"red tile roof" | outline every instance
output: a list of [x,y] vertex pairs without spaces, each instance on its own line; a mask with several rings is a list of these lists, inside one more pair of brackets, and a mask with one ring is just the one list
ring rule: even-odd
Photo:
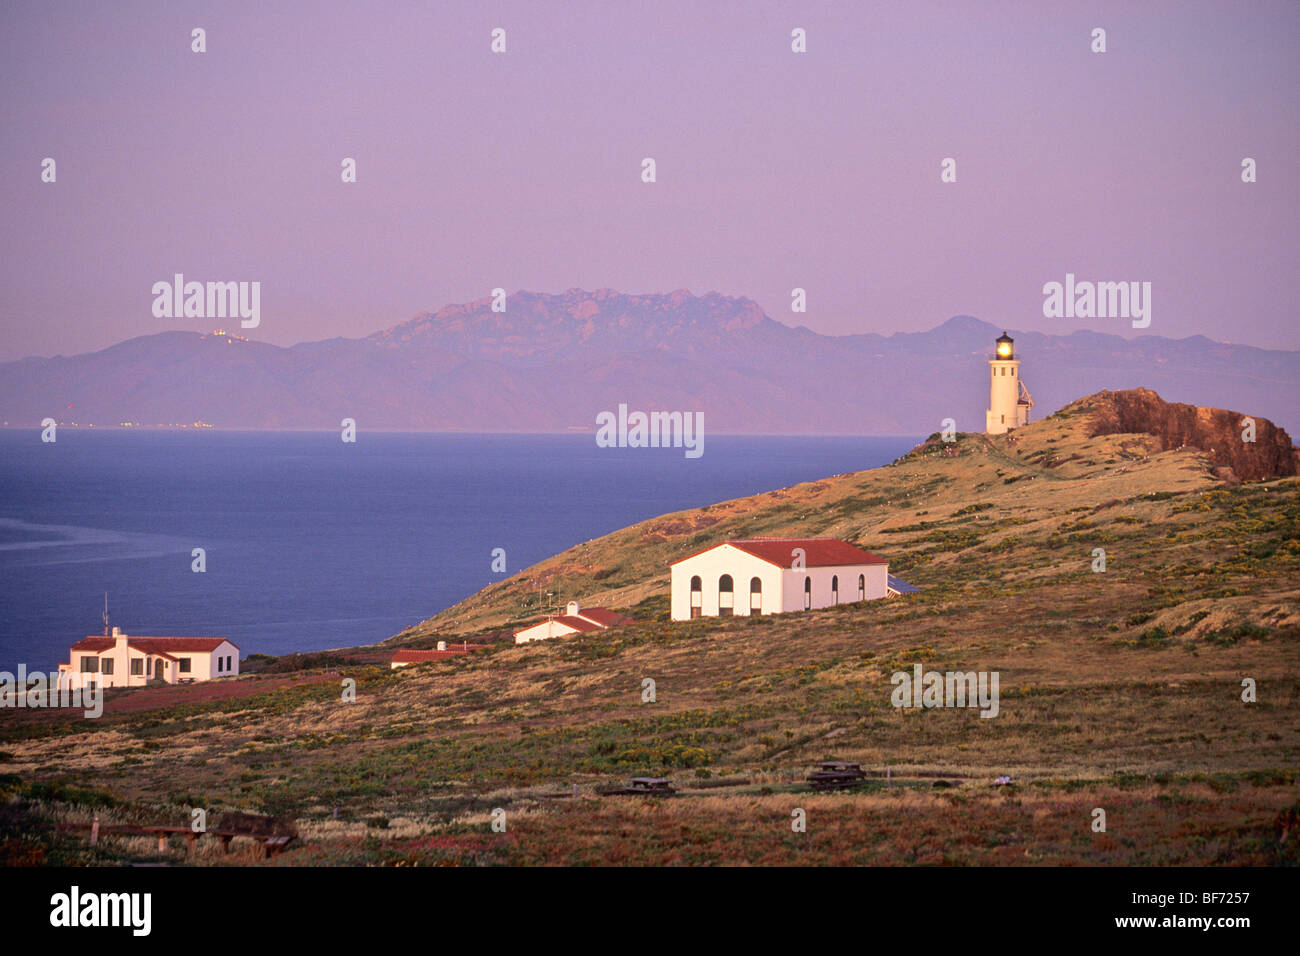
[[725,541],[671,563],[676,564],[712,550],[724,544],[730,545],[781,568],[791,569],[794,549],[801,549],[805,552],[804,567],[849,566],[889,563],[886,559],[837,539],[827,538],[810,539],[802,538],[760,538]]
[[603,629],[604,625],[578,617],[566,615],[551,619],[556,622],[563,624],[579,632],[586,632]]
[[847,564],[888,564],[889,560],[833,537],[752,537],[736,541],[719,541],[716,545],[678,559],[672,564],[680,564],[723,545],[730,545],[778,567],[788,568],[794,561],[794,549],[803,548],[803,567],[838,567]]
[[785,568],[791,567],[794,548],[804,549],[806,567],[823,566],[877,564],[888,564],[886,559],[840,540],[826,538],[822,539],[751,539],[728,542],[741,549]]
[[602,627],[609,627],[634,623],[634,619],[630,617],[608,609],[597,607],[593,608],[580,608],[578,616],[594,622]]
[[[140,637],[122,635],[127,638],[128,646],[144,652],[165,656],[176,653],[197,653],[213,651],[228,639],[220,637]],[[117,641],[113,636],[91,635],[71,646],[73,651],[89,651],[97,653],[112,649]]]
[[472,652],[476,647],[433,650],[406,649],[398,650],[394,655],[391,662],[396,663],[417,663],[444,659]]

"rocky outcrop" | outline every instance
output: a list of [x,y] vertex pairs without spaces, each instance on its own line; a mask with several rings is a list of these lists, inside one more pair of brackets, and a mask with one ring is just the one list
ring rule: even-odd
[[1174,450],[1189,445],[1210,456],[1217,475],[1228,480],[1248,481],[1295,476],[1300,455],[1287,432],[1266,419],[1253,416],[1255,432],[1253,443],[1243,439],[1247,426],[1245,414],[1227,410],[1167,402],[1151,389],[1139,389],[1101,392],[1085,400],[1092,413],[1090,436],[1139,433],[1154,436],[1159,446],[1156,451]]

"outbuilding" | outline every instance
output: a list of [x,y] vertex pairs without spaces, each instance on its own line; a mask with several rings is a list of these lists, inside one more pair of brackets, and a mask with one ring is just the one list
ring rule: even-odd
[[539,623],[515,632],[514,637],[516,645],[535,641],[606,629],[615,626],[632,623],[633,619],[620,613],[599,607],[581,608],[577,601],[569,601],[564,615],[551,616]]

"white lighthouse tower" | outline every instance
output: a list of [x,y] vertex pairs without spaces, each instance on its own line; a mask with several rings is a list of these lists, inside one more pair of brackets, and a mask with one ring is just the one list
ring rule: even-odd
[[1033,400],[1019,375],[1020,361],[1014,357],[1014,340],[1005,333],[996,340],[995,355],[989,362],[991,375],[990,406],[986,413],[986,434],[1002,434],[1013,428],[1027,424]]

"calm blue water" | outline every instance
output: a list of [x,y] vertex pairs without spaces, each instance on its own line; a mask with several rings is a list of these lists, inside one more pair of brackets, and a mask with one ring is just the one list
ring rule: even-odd
[[[112,622],[132,634],[227,636],[248,652],[279,654],[381,641],[502,577],[490,571],[491,549],[504,547],[510,574],[574,545],[652,516],[886,463],[915,446],[916,438],[708,436],[702,458],[685,460],[681,449],[611,449],[595,447],[594,436],[364,434],[348,445],[335,433],[60,431],[55,444],[40,443],[38,431],[0,431],[0,669],[52,669],[76,639],[100,632],[103,592],[108,591]],[[206,548],[207,573],[191,572],[191,549]]]

